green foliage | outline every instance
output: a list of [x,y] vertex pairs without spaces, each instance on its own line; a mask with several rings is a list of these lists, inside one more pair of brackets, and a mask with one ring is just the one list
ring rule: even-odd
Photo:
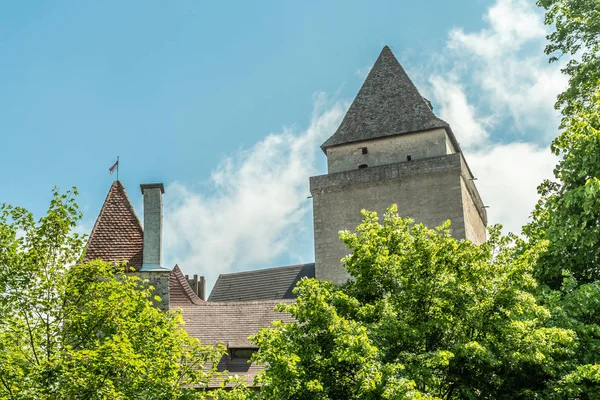
[[537,4],[546,10],[545,21],[547,25],[554,25],[554,31],[546,37],[550,41],[545,50],[546,54],[551,55],[550,61],[556,61],[562,56],[572,56],[563,70],[570,77],[568,89],[558,97],[557,108],[563,108],[563,114],[568,117],[577,113],[581,108],[589,105],[593,94],[597,89],[600,82],[600,5],[597,0],[538,0]]
[[266,363],[266,372],[262,377],[263,389],[262,396],[267,399],[393,399],[402,398],[425,399],[480,398],[498,399],[531,398],[543,391],[566,367],[575,349],[573,331],[547,326],[552,313],[538,303],[531,293],[536,287],[531,271],[540,248],[535,247],[522,252],[517,239],[500,236],[498,228],[493,228],[488,243],[478,246],[468,241],[458,242],[450,236],[449,222],[433,230],[399,217],[394,206],[387,211],[381,225],[375,213],[364,212],[364,220],[355,233],[343,232],[339,235],[353,253],[344,260],[346,268],[353,278],[342,287],[314,280],[302,280],[297,289],[299,297],[295,304],[281,307],[296,317],[297,323],[275,325],[273,330],[263,330],[252,339],[262,348],[255,359]]
[[540,256],[534,267],[534,274],[540,285],[538,300],[552,310],[552,326],[573,330],[576,334],[578,345],[570,364],[562,377],[553,384],[553,394],[558,398],[589,399],[599,398],[600,369],[600,3],[596,0],[539,0],[538,4],[546,9],[546,23],[555,25],[555,29],[548,37],[550,42],[546,49],[553,62],[557,56],[571,57],[564,71],[569,77],[569,87],[559,98],[556,105],[563,114],[561,134],[552,142],[551,150],[561,158],[554,172],[555,180],[545,182],[537,189],[541,197],[533,213],[533,221],[523,228],[531,247],[543,242],[548,243],[547,248]]
[[[47,214],[36,223],[31,213],[22,208],[5,205],[0,206],[0,399],[192,399],[205,398],[206,392],[194,389],[219,376],[213,367],[226,349],[201,345],[182,329],[183,319],[175,313],[166,313],[153,306],[153,289],[137,277],[124,271],[123,267],[96,261],[84,265],[80,263],[85,238],[71,232],[81,216],[74,200],[75,190],[61,195],[56,188]],[[235,399],[240,390],[224,394]]]
[[562,285],[563,271],[567,271],[581,284],[590,283],[600,279],[600,87],[597,92],[591,97],[592,104],[569,118],[566,128],[552,145],[553,152],[563,157],[555,169],[555,181],[546,181],[539,187],[540,199],[533,214],[533,222],[523,229],[532,241],[549,240],[548,250],[540,259],[536,275],[540,281],[557,290]]

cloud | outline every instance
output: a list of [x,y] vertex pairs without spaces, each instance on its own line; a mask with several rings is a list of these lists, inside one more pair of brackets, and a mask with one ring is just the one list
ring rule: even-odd
[[566,88],[567,79],[560,71],[560,65],[550,64],[543,52],[547,30],[543,22],[543,14],[526,0],[497,0],[484,17],[487,27],[477,32],[466,33],[462,28],[454,28],[449,32],[445,60],[454,60],[449,67],[458,80],[474,86],[479,94],[481,103],[486,105],[488,112],[496,118],[505,117],[514,125],[516,136],[525,132],[530,136],[535,135],[539,142],[546,142],[557,134],[558,115],[553,106],[556,100],[556,95]]
[[549,140],[557,134],[558,114],[553,105],[557,96],[566,86],[567,80],[560,72],[560,66],[548,63],[543,51],[546,32],[542,14],[525,0],[497,0],[484,17],[487,26],[478,32],[466,32],[461,28],[452,29],[449,33],[444,59],[453,61],[438,65],[437,70],[428,78],[429,88],[437,106],[440,117],[450,123],[465,154],[466,159],[477,178],[477,186],[484,202],[488,207],[489,224],[502,223],[506,231],[518,233],[526,222],[538,198],[536,187],[545,179],[552,177],[552,169],[558,160],[548,149]]
[[365,80],[370,72],[372,68],[372,65],[369,66],[361,68],[357,68],[355,72],[355,75],[359,78],[363,80]]
[[476,183],[484,204],[488,206],[488,225],[499,223],[503,224],[503,231],[520,234],[522,226],[526,223],[539,197],[536,188],[544,179],[551,178],[552,170],[558,160],[548,148],[529,143],[510,143],[508,144],[496,144],[484,150],[471,152],[467,151],[465,157],[477,179]]
[[339,102],[329,106],[323,94],[315,98],[315,108],[309,127],[300,133],[287,128],[280,133],[271,133],[251,148],[223,160],[212,174],[210,181],[210,192],[199,193],[178,182],[171,183],[166,189],[170,196],[165,196],[164,243],[166,257],[171,264],[178,263],[185,272],[205,274],[210,288],[220,273],[245,270],[254,265],[264,265],[288,250],[290,242],[300,229],[310,229],[301,222],[313,205],[307,200],[309,176],[316,174],[315,159],[321,143],[332,134],[339,124],[347,106]]
[[550,151],[548,147],[534,143],[519,142],[501,143],[493,143],[494,136],[487,130],[494,125],[488,118],[479,115],[477,109],[468,103],[463,87],[456,82],[445,80],[437,76],[432,76],[430,80],[436,100],[440,103],[439,115],[450,123],[460,142],[469,166],[478,179],[476,183],[484,204],[488,205],[488,220],[490,225],[502,222],[505,232],[520,233],[522,225],[525,224],[538,198],[536,187],[545,179],[549,178],[557,159]]
[[[560,66],[548,64],[542,50],[546,33],[541,14],[525,0],[497,0],[484,17],[486,28],[476,32],[466,32],[460,27],[449,32],[443,60],[426,80],[438,114],[452,125],[470,166],[478,179],[477,184],[484,202],[488,207],[489,223],[502,223],[508,231],[519,232],[537,200],[536,187],[544,178],[548,178],[556,161],[547,148],[549,138],[555,136],[558,118],[553,106],[556,95],[565,87],[566,79],[559,73]],[[327,104],[323,95],[318,95],[315,102],[315,109],[309,126],[300,132],[287,128],[267,136],[252,147],[222,161],[212,174],[208,186],[200,192],[178,182],[170,183],[165,201],[165,258],[169,266],[177,262],[187,273],[201,273],[206,276],[210,287],[219,274],[265,266],[284,253],[289,255],[295,237],[304,232],[311,233],[312,225],[307,221],[311,205],[306,199],[308,192],[308,177],[317,173],[315,162],[321,144],[338,126],[348,104]],[[370,68],[358,68],[355,74],[363,79]]]
[[479,118],[474,107],[468,103],[466,95],[463,88],[459,83],[447,80],[439,76],[434,75],[430,77],[429,82],[432,86],[435,97],[441,108],[439,115],[448,122],[450,123],[454,131],[460,132],[460,142],[462,147],[475,147],[484,143],[488,140],[489,134],[485,129],[484,125],[489,124],[489,121]]

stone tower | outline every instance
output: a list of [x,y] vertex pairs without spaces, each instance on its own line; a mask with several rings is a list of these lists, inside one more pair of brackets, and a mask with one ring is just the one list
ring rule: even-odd
[[337,130],[321,147],[327,156],[328,174],[310,178],[310,188],[313,199],[316,278],[343,283],[348,277],[339,260],[350,252],[338,239],[338,232],[345,229],[354,230],[362,219],[360,210],[365,209],[381,213],[392,204],[397,204],[399,215],[409,217],[430,227],[436,226],[448,219],[452,220],[452,235],[458,239],[468,239],[476,243],[485,242],[487,218],[485,209],[473,181],[473,176],[464,158],[459,145],[449,125],[434,115],[430,102],[423,98],[389,48],[385,46]]

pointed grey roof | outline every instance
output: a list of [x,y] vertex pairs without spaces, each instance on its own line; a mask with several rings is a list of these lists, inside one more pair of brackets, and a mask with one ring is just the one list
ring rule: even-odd
[[389,47],[385,46],[382,51],[337,130],[321,147],[324,150],[329,147],[349,143],[427,130],[437,128],[443,128],[450,130],[448,124],[434,115],[428,103],[421,95],[393,54]]

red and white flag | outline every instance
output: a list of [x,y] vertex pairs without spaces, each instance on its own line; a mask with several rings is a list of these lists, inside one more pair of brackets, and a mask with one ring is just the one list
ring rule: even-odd
[[117,160],[112,167],[109,168],[110,174],[112,175],[114,171],[114,170],[118,168],[118,165],[119,161]]

